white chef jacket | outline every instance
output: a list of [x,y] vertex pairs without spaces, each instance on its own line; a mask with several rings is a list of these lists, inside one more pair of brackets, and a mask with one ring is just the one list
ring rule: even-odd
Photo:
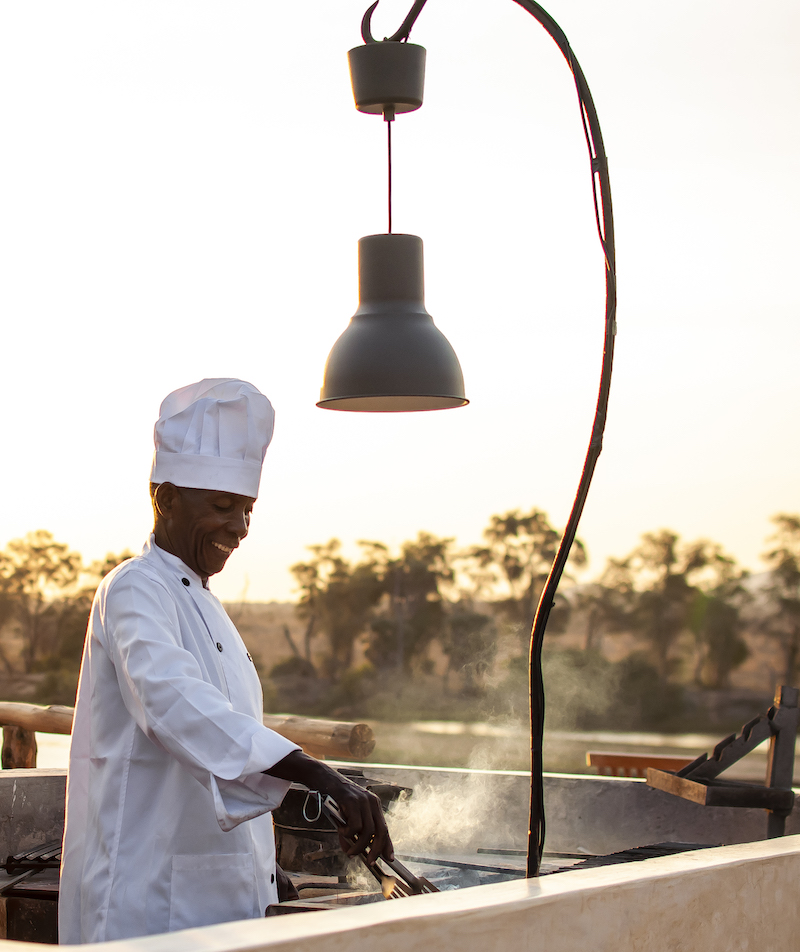
[[156,546],[152,535],[140,556],[122,564],[103,580],[94,599],[84,650],[71,743],[59,903],[60,942],[69,943],[112,940],[264,915],[265,907],[277,899],[272,809],[279,805],[290,784],[262,773],[298,747],[264,726],[261,685],[244,643],[218,600],[182,561]]

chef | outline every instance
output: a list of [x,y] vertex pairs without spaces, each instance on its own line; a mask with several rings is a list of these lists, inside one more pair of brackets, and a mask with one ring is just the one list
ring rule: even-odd
[[176,391],[164,400],[156,426],[151,488],[156,525],[140,556],[121,564],[103,580],[94,598],[84,650],[71,743],[59,905],[60,942],[71,943],[113,940],[265,915],[266,906],[277,901],[280,872],[276,867],[271,811],[279,805],[292,780],[333,796],[347,820],[348,851],[392,857],[392,848],[378,800],[262,724],[263,703],[259,679],[248,650],[208,584],[246,535],[259,486],[263,460],[272,436],[274,415],[269,399],[242,379],[206,379]]

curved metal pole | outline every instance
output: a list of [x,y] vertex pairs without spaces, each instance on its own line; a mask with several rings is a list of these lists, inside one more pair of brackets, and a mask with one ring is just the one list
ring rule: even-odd
[[607,412],[616,328],[616,286],[614,236],[608,164],[596,111],[587,82],[562,30],[547,12],[533,0],[514,0],[543,26],[562,52],[574,77],[590,156],[598,231],[606,263],[606,296],[604,349],[595,417],[583,469],[567,525],[537,607],[531,631],[529,675],[531,728],[531,789],[527,868],[527,877],[538,877],[545,838],[545,820],[543,796],[543,765],[542,748],[545,706],[542,672],[542,646],[547,623],[583,510],[594,471],[601,450]]
[[[384,38],[384,41],[391,41],[396,42],[407,41],[412,28],[427,0],[415,0],[414,4],[399,28],[391,37]],[[361,28],[362,39],[366,45],[377,42],[371,34],[371,17],[380,0],[376,0],[365,13],[362,19]]]
[[[604,348],[595,418],[580,480],[566,527],[536,610],[531,633],[529,665],[531,732],[531,790],[527,869],[528,878],[538,876],[545,837],[542,748],[545,706],[542,672],[542,646],[548,620],[583,510],[598,457],[601,451],[609,397],[615,333],[616,292],[614,233],[608,166],[596,110],[585,77],[564,33],[554,19],[534,0],[514,0],[543,26],[562,52],[574,77],[585,135],[590,157],[597,226],[606,264],[606,295]],[[407,40],[410,31],[426,0],[415,0],[411,10],[398,31],[388,41]],[[376,0],[366,12],[362,21],[362,36],[365,43],[376,43],[371,33],[371,15],[378,4]]]

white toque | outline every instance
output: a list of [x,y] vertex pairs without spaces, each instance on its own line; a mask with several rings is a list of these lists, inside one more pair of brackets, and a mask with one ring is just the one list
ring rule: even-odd
[[242,380],[229,378],[208,378],[170,393],[162,403],[154,431],[155,450],[150,479],[153,483],[170,482],[179,487],[215,490],[257,498],[263,461],[273,434],[274,411],[269,400],[252,385]]

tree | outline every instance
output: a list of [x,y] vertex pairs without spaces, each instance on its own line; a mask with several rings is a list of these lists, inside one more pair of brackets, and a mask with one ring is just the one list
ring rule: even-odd
[[[304,659],[307,664],[311,664],[311,643],[315,633],[318,611],[318,601],[324,586],[322,575],[322,565],[325,558],[322,554],[323,546],[308,546],[309,550],[315,553],[315,558],[305,563],[301,562],[291,566],[290,570],[298,584],[300,596],[296,610],[297,615],[307,623],[304,636]],[[339,540],[331,539],[327,547],[340,546]]]
[[698,589],[690,613],[690,628],[695,637],[697,649],[695,668],[695,682],[699,685],[716,689],[728,688],[731,672],[745,661],[749,654],[748,646],[742,637],[744,622],[741,611],[748,595],[740,585],[733,590],[718,589],[707,592]]
[[335,538],[326,544],[308,547],[315,557],[308,562],[295,564],[290,569],[300,584],[301,596],[298,608],[299,616],[307,620],[306,639],[306,654],[309,661],[311,633],[317,628],[326,636],[329,648],[329,673],[334,677],[351,665],[355,640],[366,628],[371,611],[380,599],[383,591],[382,581],[376,573],[374,562],[368,561],[353,565],[341,555],[341,543]]
[[[474,565],[471,574],[479,590],[495,596],[497,605],[509,620],[519,625],[525,635],[533,619],[538,601],[548,575],[560,541],[560,534],[550,525],[547,515],[542,511],[534,508],[526,515],[515,509],[502,515],[493,515],[483,534],[487,545],[472,547],[466,554],[466,559]],[[584,544],[576,539],[573,544],[569,560],[574,569],[585,565],[587,558]],[[552,615],[550,631],[556,631],[565,623],[567,606],[563,599],[559,599],[558,612]]]
[[[736,643],[738,632],[726,633],[725,624],[733,617],[722,608],[729,603],[741,575],[735,568],[735,562],[715,543],[704,540],[681,544],[678,535],[669,530],[643,534],[641,543],[617,568],[630,573],[633,596],[630,618],[631,627],[649,643],[655,667],[660,677],[665,680],[670,673],[672,649],[681,635],[688,631],[694,635],[697,655],[702,661],[694,666],[697,674],[713,652],[711,662],[717,671],[716,680],[727,677],[731,667],[745,659]],[[726,651],[732,651],[730,657],[724,657]]]
[[759,626],[762,631],[775,641],[782,651],[784,662],[783,683],[787,685],[796,684],[800,659],[800,514],[777,514],[770,519],[776,525],[776,532],[767,539],[771,546],[763,557],[769,569],[769,579],[764,591],[766,606]]
[[442,646],[448,657],[448,673],[457,672],[461,674],[463,681],[463,694],[476,696],[484,693],[484,680],[491,667],[497,652],[497,640],[494,622],[491,616],[477,611],[471,601],[462,599],[452,607],[448,615],[446,630]]
[[634,597],[632,577],[629,567],[624,561],[609,558],[606,568],[600,578],[595,582],[580,586],[572,597],[573,607],[584,614],[586,625],[584,650],[591,651],[599,648],[604,632],[625,630],[630,621]]
[[383,543],[359,541],[363,556],[355,565],[342,556],[340,540],[333,539],[324,545],[309,546],[314,557],[307,562],[295,564],[291,569],[300,586],[299,615],[307,621],[307,633],[318,630],[325,635],[329,648],[329,673],[334,679],[352,664],[355,641],[362,633],[369,632],[368,660],[377,669],[407,671],[437,635],[443,635],[447,610],[439,586],[454,578],[448,555],[452,539],[440,539],[421,531],[416,540],[403,543],[399,556],[393,558]]
[[689,628],[694,637],[696,649],[694,680],[698,685],[718,689],[728,687],[731,672],[745,661],[750,651],[742,636],[745,626],[743,611],[750,600],[750,596],[742,583],[748,574],[746,570],[740,569],[733,558],[725,554],[718,545],[707,544],[705,571],[701,573],[695,587],[695,595],[689,611]]
[[81,555],[71,552],[66,544],[56,542],[51,533],[41,530],[29,533],[22,539],[12,540],[0,556],[0,587],[2,591],[2,610],[7,620],[13,616],[19,624],[23,644],[21,657],[24,673],[32,672],[42,658],[52,653],[56,644],[60,617],[63,612],[64,598],[75,591],[82,565]]
[[382,610],[374,616],[371,625],[371,636],[367,657],[376,668],[385,669],[396,668],[400,673],[409,671],[414,660],[422,656],[433,639],[444,634],[447,612],[440,586],[453,580],[454,574],[450,559],[451,539],[440,539],[426,532],[420,532],[416,540],[403,543],[399,558],[390,558],[386,547],[377,543],[360,543],[371,556],[371,566],[382,583]]
[[103,559],[93,562],[85,572],[82,586],[60,597],[51,652],[37,661],[37,669],[47,672],[47,676],[37,690],[36,699],[44,703],[74,704],[79,673],[88,621],[95,592],[99,583],[113,568],[132,557],[132,553],[127,550],[118,555],[110,553]]
[[97,560],[91,563],[87,573],[94,584],[91,589],[93,594],[98,584],[119,565],[128,560],[134,557],[134,553],[127,549],[118,554],[109,552],[103,559]]

